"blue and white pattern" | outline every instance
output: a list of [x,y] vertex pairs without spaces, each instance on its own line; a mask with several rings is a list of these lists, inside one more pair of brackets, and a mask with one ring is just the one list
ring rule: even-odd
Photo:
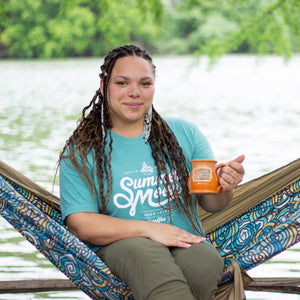
[[13,226],[64,274],[69,278],[82,290],[93,299],[134,299],[128,286],[115,276],[111,272],[105,263],[92,251],[82,242],[65,228],[62,223],[61,213],[57,210],[11,182],[7,181],[0,175],[0,214]]
[[278,254],[296,243],[300,240],[300,178],[277,193],[258,204],[246,212],[221,226],[207,235],[208,238],[219,251],[224,259],[226,267],[234,257],[236,259],[241,268],[248,270]]

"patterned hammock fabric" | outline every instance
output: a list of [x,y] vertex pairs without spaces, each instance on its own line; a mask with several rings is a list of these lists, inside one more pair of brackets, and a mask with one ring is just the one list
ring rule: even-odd
[[224,260],[225,266],[231,262],[232,258],[236,258],[237,262],[241,268],[248,270],[260,264],[298,242],[300,239],[300,179],[283,189],[279,192],[260,203],[246,212],[214,230],[208,234],[208,238],[221,254]]
[[[128,286],[115,276],[101,259],[82,242],[66,229],[61,218],[61,213],[57,204],[45,201],[40,192],[33,193],[29,188],[24,188],[24,184],[19,184],[19,175],[16,170],[16,180],[14,180],[4,172],[0,177],[0,214],[62,272],[69,278],[84,292],[92,299],[134,299]],[[298,167],[299,161],[294,169],[296,173],[291,180],[268,197],[210,231],[206,236],[223,256],[226,266],[234,257],[241,268],[247,270],[267,260],[291,246],[300,240],[300,172]],[[251,183],[247,183],[239,187],[243,190],[251,187]],[[3,165],[0,164],[0,171],[3,171]],[[256,187],[261,184],[255,182]]]
[[111,273],[109,269],[101,259],[82,242],[65,228],[62,222],[61,213],[57,209],[46,203],[34,195],[11,182],[6,180],[0,174],[0,211],[3,217],[15,228],[63,273],[69,278],[84,292],[92,299],[134,299],[130,290],[124,283]]

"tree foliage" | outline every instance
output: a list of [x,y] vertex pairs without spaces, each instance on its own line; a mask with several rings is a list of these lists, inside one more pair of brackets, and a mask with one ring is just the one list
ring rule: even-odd
[[44,58],[70,56],[99,55],[103,54],[108,50],[117,45],[133,41],[147,43],[147,37],[151,40],[157,33],[158,24],[162,14],[162,6],[160,1],[145,2],[140,0],[120,0],[116,1],[108,0],[95,1],[85,0],[1,0],[3,9],[0,13],[2,17],[0,40],[5,47],[5,55],[17,57],[40,57]]
[[293,52],[299,52],[300,44],[300,1],[296,0],[220,0],[211,1],[192,0],[186,2],[188,8],[197,6],[206,10],[208,16],[213,15],[216,11],[220,11],[222,16],[224,16],[234,24],[229,31],[222,35],[217,37],[212,37],[204,43],[198,45],[198,49],[194,52],[201,55],[207,55],[211,57],[218,57],[225,53],[245,51],[260,54],[276,54],[285,57],[286,59],[290,58]]
[[26,57],[30,58],[39,57],[45,58],[71,56],[97,56],[105,54],[111,48],[126,43],[137,43],[156,53],[169,54],[188,54],[207,55],[214,59],[226,53],[240,52],[281,55],[287,59],[300,48],[300,0],[146,0],[103,0],[99,1],[87,0],[0,0],[0,56],[9,57]]

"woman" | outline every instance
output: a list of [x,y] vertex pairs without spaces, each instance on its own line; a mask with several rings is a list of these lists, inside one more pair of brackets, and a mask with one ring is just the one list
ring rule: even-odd
[[203,228],[197,212],[197,200],[201,207],[210,212],[216,212],[226,207],[233,196],[233,189],[242,179],[244,172],[242,164],[244,156],[237,157],[219,172],[219,180],[223,190],[215,195],[198,195],[197,199],[189,194],[187,182],[191,167],[189,161],[195,158],[204,158],[213,159],[212,151],[206,139],[194,125],[184,120],[161,117],[152,106],[154,93],[155,67],[150,56],[143,50],[133,45],[115,48],[106,57],[101,67],[100,86],[89,105],[83,109],[82,118],[60,155],[60,176],[61,206],[63,217],[71,232],[90,245],[93,250],[103,259],[113,272],[129,285],[135,299],[211,299],[214,290],[217,286],[223,266],[222,258],[213,246],[205,240]]

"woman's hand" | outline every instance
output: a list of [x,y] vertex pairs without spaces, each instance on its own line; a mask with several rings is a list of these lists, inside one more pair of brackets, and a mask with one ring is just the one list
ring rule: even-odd
[[217,212],[225,208],[233,198],[233,191],[236,186],[241,182],[245,173],[242,164],[246,156],[242,155],[235,159],[228,162],[226,166],[221,169],[218,176],[220,184],[222,188],[218,194],[205,194],[198,197],[198,201],[200,206],[205,210],[212,213]]
[[187,248],[191,247],[191,244],[200,243],[206,240],[205,238],[193,234],[179,228],[173,225],[162,223],[146,222],[145,226],[146,228],[146,237],[152,240],[162,244],[168,247],[176,247]]
[[242,163],[244,161],[245,157],[244,155],[240,155],[235,159],[231,161],[229,161],[225,167],[221,168],[220,172],[219,173],[219,181],[223,191],[233,191],[236,186],[241,182],[245,173]]

